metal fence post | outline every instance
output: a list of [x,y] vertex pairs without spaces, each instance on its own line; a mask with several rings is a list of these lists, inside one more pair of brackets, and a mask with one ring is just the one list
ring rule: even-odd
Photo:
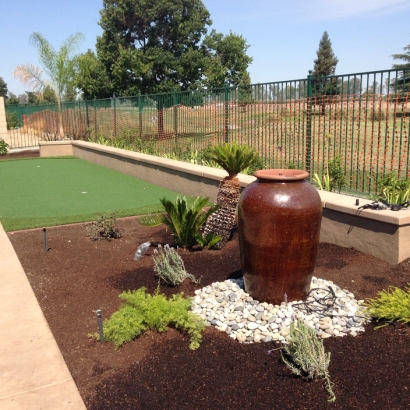
[[139,126],[139,137],[141,140],[142,136],[142,115],[143,107],[141,94],[139,92],[138,99],[138,108]]
[[93,101],[94,113],[94,129],[95,137],[97,137],[97,131],[98,133],[97,126],[97,121],[96,104],[96,96],[95,96]]
[[173,97],[174,115],[174,142],[176,143],[178,131],[178,101],[177,92],[174,88],[173,93]]
[[309,70],[309,73],[307,77],[308,85],[307,83],[308,88],[307,93],[308,91],[308,98],[307,102],[308,104],[307,121],[307,125],[306,132],[307,130],[306,143],[306,151],[305,158],[306,170],[310,175],[311,171],[311,156],[312,134],[312,122],[313,108],[313,104],[312,97],[313,99],[312,80],[312,70]]
[[114,91],[113,96],[113,132],[114,138],[117,134],[117,128],[116,111],[116,95]]
[[225,82],[224,89],[224,103],[225,107],[224,120],[224,135],[225,143],[229,143],[229,131],[228,127],[229,119],[229,84]]
[[88,130],[90,126],[89,123],[89,119],[88,104],[86,99],[85,101],[86,115],[86,120],[87,128]]

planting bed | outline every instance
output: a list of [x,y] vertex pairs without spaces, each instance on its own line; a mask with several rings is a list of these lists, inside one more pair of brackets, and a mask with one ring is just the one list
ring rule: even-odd
[[[110,241],[90,241],[82,224],[47,229],[48,251],[43,251],[42,230],[8,233],[64,357],[88,409],[255,409],[379,409],[400,410],[408,408],[410,393],[409,372],[410,352],[410,331],[408,326],[391,326],[375,331],[372,324],[366,325],[366,331],[356,336],[329,338],[324,341],[326,350],[331,352],[330,373],[337,399],[335,403],[327,403],[327,394],[321,381],[308,382],[294,376],[281,361],[279,350],[267,351],[280,346],[274,343],[240,344],[214,328],[206,328],[201,346],[195,351],[188,350],[189,338],[172,328],[163,334],[147,333],[116,351],[111,343],[100,344],[86,335],[97,331],[96,309],[102,309],[105,319],[120,307],[119,293],[144,286],[152,293],[157,288],[157,279],[154,273],[152,257],[154,246],[140,261],[132,261],[138,245],[148,240],[154,245],[170,243],[172,238],[162,225],[151,228],[140,225],[134,217],[117,221],[124,237]],[[410,259],[392,267],[377,259],[354,250],[321,243],[315,274],[353,292],[359,300],[376,296],[377,292],[391,285],[403,287],[410,281]],[[192,297],[196,289],[214,282],[241,276],[237,233],[221,251],[206,250],[189,252],[179,251],[189,272],[203,279],[198,286],[187,280],[177,288],[161,286],[161,291],[168,296],[181,291]]]

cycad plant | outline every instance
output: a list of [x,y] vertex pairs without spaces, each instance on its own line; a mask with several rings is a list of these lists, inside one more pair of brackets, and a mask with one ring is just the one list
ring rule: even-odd
[[219,236],[223,238],[214,246],[221,249],[227,242],[231,234],[235,221],[237,205],[240,197],[240,185],[237,174],[256,163],[259,158],[258,153],[252,148],[244,144],[242,146],[234,142],[228,145],[228,143],[217,145],[213,148],[208,156],[209,160],[213,161],[223,168],[229,174],[220,183],[216,201],[215,204],[221,207],[208,218],[204,231],[204,236],[212,235]]
[[187,201],[185,197],[177,197],[174,202],[164,197],[160,201],[163,206],[165,211],[164,218],[164,222],[170,229],[173,235],[176,244],[184,248],[188,248],[198,243],[201,238],[199,231],[210,215],[214,213],[219,207],[218,205],[213,205],[207,210],[204,209],[208,203],[209,198],[205,197],[197,197],[192,205],[188,205]]

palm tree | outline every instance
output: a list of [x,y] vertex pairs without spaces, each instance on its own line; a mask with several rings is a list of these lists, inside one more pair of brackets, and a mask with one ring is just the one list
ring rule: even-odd
[[244,144],[242,146],[234,142],[231,144],[224,144],[213,147],[208,159],[213,161],[222,167],[228,174],[220,183],[216,201],[215,203],[221,207],[209,217],[206,223],[204,231],[204,237],[210,234],[219,235],[223,238],[214,246],[221,249],[228,241],[232,231],[235,221],[237,205],[240,197],[240,184],[236,174],[255,164],[258,159],[258,154],[254,149]]
[[48,87],[54,90],[57,98],[59,131],[60,137],[64,138],[61,104],[64,94],[67,88],[72,82],[74,76],[78,58],[74,53],[80,43],[84,38],[82,34],[78,33],[71,35],[64,41],[59,50],[55,50],[47,39],[44,38],[40,33],[34,32],[30,38],[31,42],[37,47],[40,62],[48,78],[43,78],[43,72],[40,68],[28,63],[16,67],[14,73],[14,77],[18,79],[33,89],[34,92],[39,92],[41,97],[43,91]]

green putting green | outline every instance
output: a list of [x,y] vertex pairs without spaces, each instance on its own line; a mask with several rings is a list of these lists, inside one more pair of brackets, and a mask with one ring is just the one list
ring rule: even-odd
[[63,157],[61,158],[43,158],[0,161],[0,220],[5,230],[9,231],[78,222],[93,221],[98,214],[115,213],[117,217],[146,214],[163,210],[158,198],[166,197],[174,200],[178,193],[157,186],[111,169],[96,165],[74,157]]

